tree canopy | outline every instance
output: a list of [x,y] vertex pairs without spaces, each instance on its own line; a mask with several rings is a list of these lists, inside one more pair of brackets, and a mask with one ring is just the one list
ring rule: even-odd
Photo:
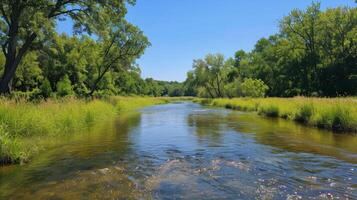
[[[121,0],[117,1],[109,0],[88,0],[86,1],[78,0],[3,0],[0,3],[0,10],[1,14],[0,23],[0,42],[5,61],[3,73],[0,83],[0,93],[7,93],[11,91],[12,82],[18,67],[27,52],[31,50],[41,49],[56,35],[55,28],[58,20],[65,20],[68,18],[72,19],[74,32],[78,34],[84,33],[95,34],[104,41],[113,39],[126,40],[126,37],[130,37],[128,32],[138,32],[125,21],[126,8],[125,7],[126,3],[135,4],[135,0]],[[119,33],[124,35],[118,37],[113,37]],[[128,30],[121,32],[126,27]],[[144,38],[135,38],[139,40]]]
[[[313,3],[304,10],[294,9],[280,21],[277,33],[257,41],[252,51],[238,50],[231,58],[220,54],[209,54],[203,58],[194,60],[192,67],[183,83],[166,81],[158,81],[151,78],[142,79],[140,67],[135,62],[150,44],[148,39],[139,28],[126,20],[126,5],[135,4],[134,0],[121,1],[101,0],[82,1],[78,0],[2,0],[0,4],[0,42],[2,49],[0,56],[0,94],[8,93],[13,89],[15,94],[23,93],[32,98],[71,95],[82,97],[89,96],[122,95],[179,96],[197,96],[215,98],[248,96],[255,97],[272,96],[287,97],[300,95],[309,96],[352,96],[357,94],[357,7],[340,7],[321,10],[319,3]],[[74,35],[58,34],[55,30],[58,21],[72,19]]]

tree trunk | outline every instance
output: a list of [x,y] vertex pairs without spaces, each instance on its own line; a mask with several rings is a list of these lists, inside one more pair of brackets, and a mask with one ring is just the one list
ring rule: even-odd
[[11,52],[6,55],[6,60],[2,77],[0,81],[0,94],[9,94],[11,91],[11,83],[13,78],[15,74],[16,69],[19,63],[19,59],[16,59],[14,54],[16,53]]
[[0,81],[0,94],[4,95],[5,94],[9,94],[11,91],[11,82],[15,75],[15,73],[22,59],[28,50],[30,46],[37,36],[36,32],[31,34],[31,35],[26,38],[25,42],[19,50],[17,52],[17,48],[16,34],[11,38],[8,46],[8,50],[5,56],[6,56],[6,60],[4,70],[2,77]]

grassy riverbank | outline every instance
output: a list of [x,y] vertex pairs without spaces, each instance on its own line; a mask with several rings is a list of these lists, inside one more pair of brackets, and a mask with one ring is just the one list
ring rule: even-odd
[[97,123],[114,118],[119,112],[137,109],[144,106],[165,103],[172,100],[167,98],[133,97],[113,97],[107,100],[95,100],[89,101],[73,99],[50,100],[38,103],[34,103],[23,101],[17,101],[5,99],[0,99],[0,164],[16,163],[28,161],[33,155],[44,149],[40,142],[41,138],[58,137],[74,133],[92,126]]
[[308,125],[336,131],[353,132],[357,132],[357,98],[311,98],[298,97],[294,98],[245,98],[223,99],[197,99],[194,101],[207,105],[229,108],[230,109],[245,111],[256,111],[258,114],[270,117],[278,117],[296,121]]

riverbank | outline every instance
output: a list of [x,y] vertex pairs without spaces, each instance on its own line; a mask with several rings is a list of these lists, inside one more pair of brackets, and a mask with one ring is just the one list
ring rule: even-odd
[[357,98],[316,98],[297,97],[293,98],[245,98],[223,99],[195,99],[194,101],[205,105],[214,106],[243,111],[253,111],[268,117],[277,117],[295,121],[307,125],[330,130],[342,132],[357,132]]
[[6,99],[0,99],[0,165],[15,163],[21,163],[29,161],[31,157],[45,148],[41,143],[41,138],[56,137],[60,138],[61,136],[75,133],[86,129],[100,122],[112,119],[122,112],[137,109],[146,106],[165,103],[177,99],[171,98],[131,97],[112,97],[106,100],[94,100],[88,101],[77,99],[70,99],[50,100],[37,103],[22,101],[18,101]]

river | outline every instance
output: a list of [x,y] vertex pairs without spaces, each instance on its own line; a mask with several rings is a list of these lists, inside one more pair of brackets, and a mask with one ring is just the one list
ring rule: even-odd
[[335,198],[346,199],[357,199],[357,136],[345,134],[337,134],[303,126],[290,121],[262,117],[255,114],[202,106],[188,102],[183,102],[148,107],[134,113],[123,114],[115,120],[89,130],[61,140],[59,144],[35,158],[29,164],[0,167],[0,199],[331,199]]

